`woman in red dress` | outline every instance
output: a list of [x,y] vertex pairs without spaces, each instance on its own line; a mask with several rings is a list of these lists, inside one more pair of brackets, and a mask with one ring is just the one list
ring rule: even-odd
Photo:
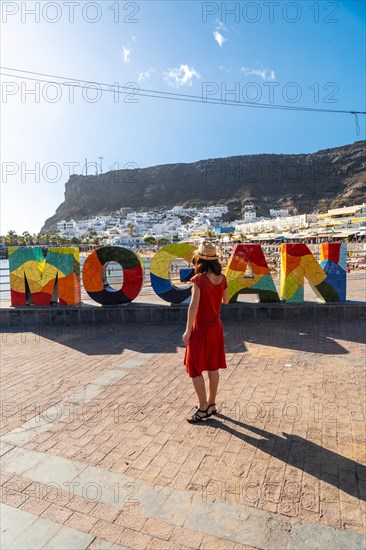
[[[215,401],[219,380],[219,368],[226,368],[223,327],[220,317],[221,302],[227,304],[229,300],[226,278],[221,272],[221,264],[219,263],[215,245],[211,242],[207,241],[201,243],[192,260],[195,266],[195,275],[190,279],[193,283],[192,296],[188,310],[186,330],[182,338],[186,346],[184,362],[187,372],[191,378],[200,403],[193,415],[187,418],[188,422],[194,423],[209,417],[216,413]],[[208,395],[206,395],[205,382],[202,375],[202,371],[208,371]]]

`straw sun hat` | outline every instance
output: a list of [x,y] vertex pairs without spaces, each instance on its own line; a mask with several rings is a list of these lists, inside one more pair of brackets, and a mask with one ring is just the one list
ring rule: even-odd
[[217,252],[216,247],[212,242],[208,241],[203,241],[195,252],[195,256],[201,259],[206,260],[215,260],[219,259]]

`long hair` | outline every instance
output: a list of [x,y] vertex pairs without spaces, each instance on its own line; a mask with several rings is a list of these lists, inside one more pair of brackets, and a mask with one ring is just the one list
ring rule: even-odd
[[193,263],[195,266],[195,274],[202,273],[206,273],[209,271],[213,272],[216,275],[220,275],[222,270],[222,267],[219,261],[220,260],[206,260],[202,259],[197,256],[193,258]]

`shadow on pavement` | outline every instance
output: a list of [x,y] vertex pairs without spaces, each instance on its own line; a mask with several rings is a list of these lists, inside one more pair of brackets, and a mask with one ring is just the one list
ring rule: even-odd
[[[366,320],[352,321],[275,321],[265,320],[261,322],[236,322],[225,323],[225,347],[227,353],[244,353],[249,351],[246,344],[253,344],[324,355],[344,355],[349,354],[349,350],[342,345],[342,341],[359,343],[364,344],[366,340]],[[13,328],[5,332],[22,332],[26,339],[31,334],[36,339],[42,337],[69,347],[87,355],[97,355],[120,354],[125,348],[145,353],[176,353],[179,349],[183,349],[184,345],[181,339],[185,327],[181,325],[145,325],[133,324],[127,325],[108,325],[41,326],[36,330],[23,331]]]
[[[89,356],[96,355],[119,355],[126,349],[144,353],[177,353],[178,349],[185,347],[181,339],[184,331],[184,327],[171,326],[167,325],[152,326],[132,325],[128,326],[122,325],[107,325],[103,326],[85,325],[81,326],[40,327],[37,331],[30,331],[26,333],[22,333],[24,341],[34,339],[44,338],[63,345]],[[226,352],[247,351],[243,341],[240,345],[226,346]]]
[[[234,419],[219,412],[215,417],[211,417],[209,426],[213,428],[221,429],[268,454],[321,480],[337,488],[353,497],[366,501],[366,495],[359,490],[357,481],[366,480],[366,466],[340,455],[295,434],[288,434],[282,431],[283,437]],[[230,423],[260,436],[260,439],[244,433],[225,423]]]
[[178,336],[181,337],[183,331],[179,328],[179,335],[176,327],[167,326],[165,327],[147,327],[136,325],[131,326],[117,325],[109,325],[101,326],[89,325],[79,326],[41,327],[36,331],[31,331],[35,338],[45,338],[51,341],[61,344],[85,354],[89,356],[96,355],[120,355],[125,349],[136,351],[142,353],[176,353],[179,342]]
[[322,320],[312,321],[307,320],[287,321],[277,321],[264,320],[263,322],[253,321],[225,324],[225,339],[226,345],[234,350],[237,345],[237,351],[241,351],[240,346],[245,343],[313,353],[325,355],[334,355],[349,354],[348,350],[342,346],[341,341],[347,341],[365,344],[366,340],[366,320],[350,321],[338,321]]

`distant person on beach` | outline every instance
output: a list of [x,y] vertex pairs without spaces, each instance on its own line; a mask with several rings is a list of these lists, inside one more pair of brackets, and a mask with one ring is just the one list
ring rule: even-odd
[[[193,284],[191,301],[188,310],[186,330],[181,338],[186,345],[184,363],[188,374],[191,378],[199,400],[199,404],[194,414],[186,420],[191,423],[195,423],[211,416],[217,412],[215,402],[219,380],[219,368],[226,368],[223,327],[220,317],[221,302],[227,304],[229,300],[226,277],[221,274],[222,267],[219,261],[215,245],[209,241],[203,241],[195,253],[193,260],[195,267],[195,274],[191,280]],[[205,382],[202,375],[202,371],[208,371],[208,395],[206,395]]]

